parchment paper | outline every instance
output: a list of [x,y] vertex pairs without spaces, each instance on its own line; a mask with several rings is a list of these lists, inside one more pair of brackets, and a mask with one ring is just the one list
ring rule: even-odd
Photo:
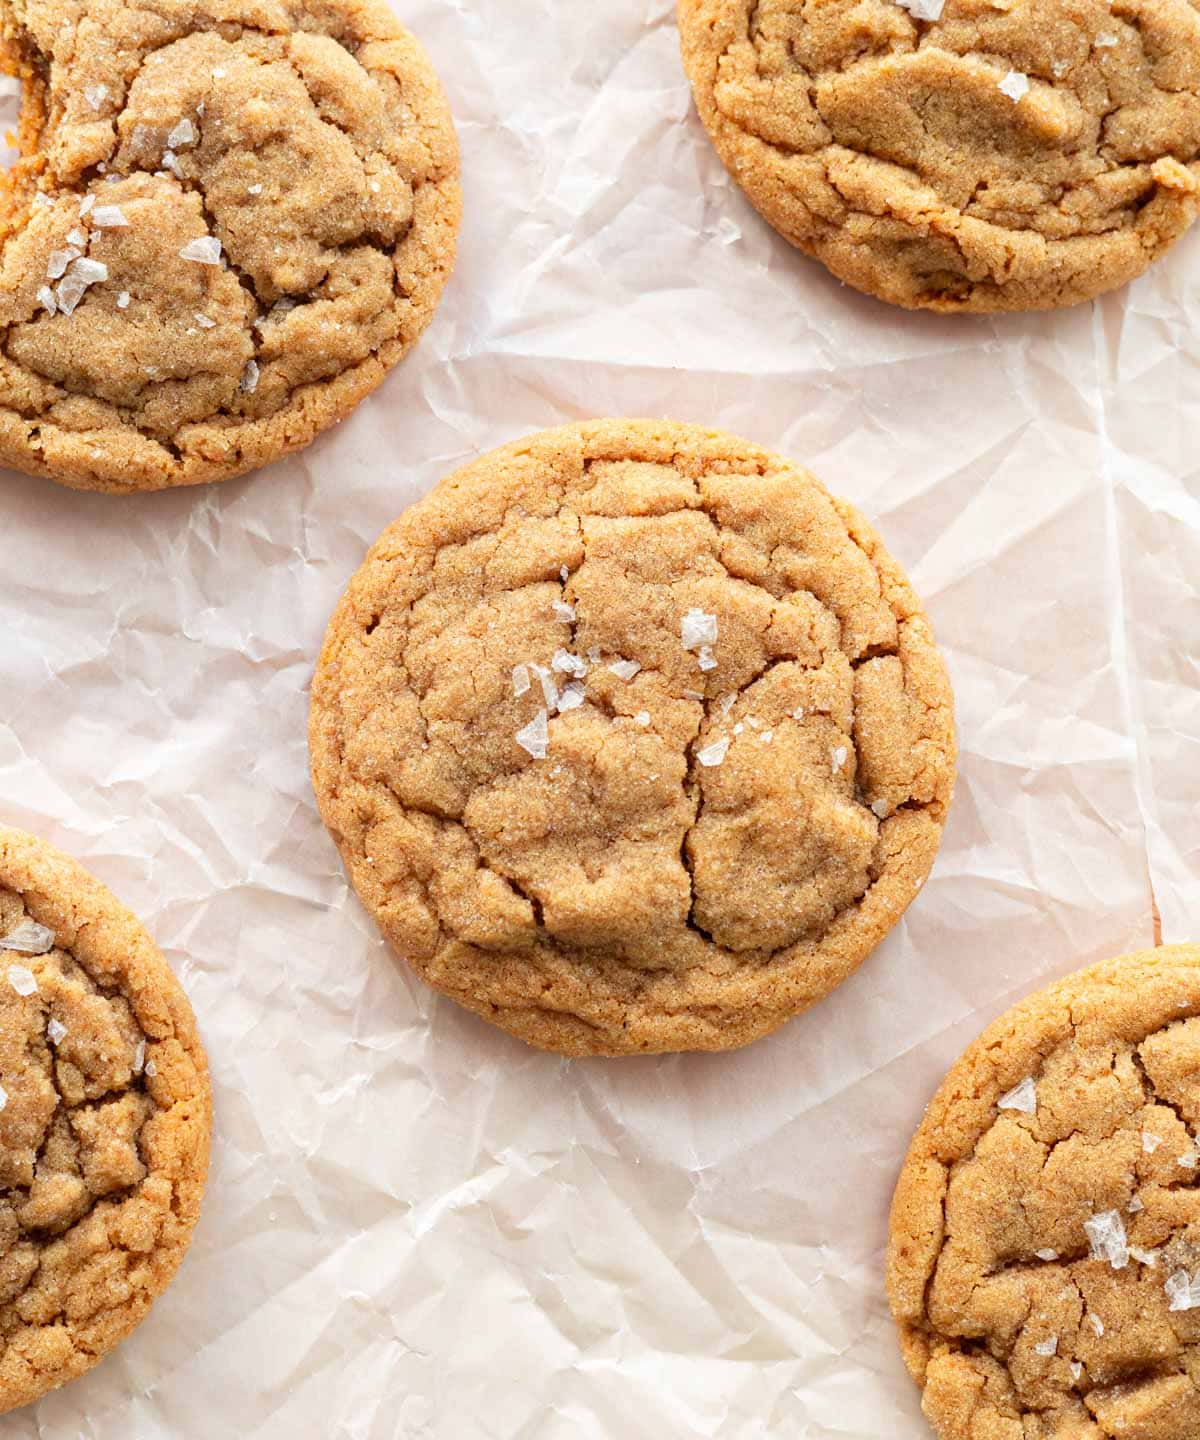
[[[1064,314],[993,321],[905,315],[845,290],[773,234],[730,185],[691,108],[669,0],[400,0],[399,13],[433,53],[460,127],[467,202],[459,268],[431,331],[377,395],[300,457],[226,485],[130,500],[85,496],[6,472],[0,483],[4,657],[0,683],[0,796],[4,816],[73,851],[142,916],[190,990],[215,1070],[217,1137],[206,1211],[182,1273],[137,1334],[87,1378],[0,1424],[5,1440],[209,1437],[364,1440],[925,1436],[915,1392],[900,1365],[881,1284],[887,1205],[905,1144],[942,1072],[987,1020],[1050,976],[1154,940],[1153,895],[1167,940],[1194,939],[1200,890],[1200,335],[1200,234],[1127,292]],[[902,925],[847,986],[774,1037],[735,1055],[570,1064],[529,1050],[429,994],[394,960],[351,893],[316,814],[306,771],[307,682],[329,612],[371,540],[400,510],[469,457],[537,427],[604,413],[672,416],[718,424],[799,459],[874,518],[927,601],[956,685],[963,760],[956,804],[936,873]]]

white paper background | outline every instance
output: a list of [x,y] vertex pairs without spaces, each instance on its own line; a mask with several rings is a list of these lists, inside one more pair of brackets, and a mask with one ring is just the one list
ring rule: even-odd
[[[2,477],[0,781],[4,817],[71,849],[143,917],[186,983],[206,1036],[216,1084],[217,1137],[206,1211],[183,1272],[138,1333],[89,1377],[2,1424],[5,1439],[258,1436],[358,1440],[924,1436],[916,1395],[899,1363],[881,1284],[888,1201],[907,1139],[941,1073],[984,1022],[1049,976],[1153,940],[1152,886],[1167,940],[1189,939],[1200,890],[1200,336],[1200,234],[1128,292],[1066,314],[992,321],[905,315],[844,290],[768,230],[728,181],[690,107],[669,0],[402,0],[401,15],[431,50],[459,121],[467,211],[457,275],[426,339],[371,401],[297,459],[216,488],[122,500],[79,495],[15,474]],[[391,956],[349,890],[315,812],[306,770],[307,681],[329,611],[371,539],[402,509],[460,463],[514,436],[575,417],[630,413],[713,422],[798,458],[875,519],[927,601],[956,682],[962,758],[958,797],[937,872],[899,930],[835,997],[739,1055],[568,1063],[533,1052],[425,992]]]

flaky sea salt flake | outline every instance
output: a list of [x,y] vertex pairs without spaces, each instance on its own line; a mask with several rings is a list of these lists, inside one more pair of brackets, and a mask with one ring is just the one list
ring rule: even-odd
[[649,712],[644,709],[633,716],[634,723],[641,727],[649,727],[651,718]]
[[889,812],[889,803],[884,799],[877,799],[872,802],[870,807],[875,816],[880,820],[887,819]]
[[1147,1154],[1153,1154],[1159,1147],[1162,1143],[1162,1138],[1149,1131],[1142,1131],[1142,1145],[1143,1151]]
[[1050,1357],[1056,1354],[1058,1346],[1058,1339],[1057,1335],[1051,1335],[1044,1340],[1033,1345],[1034,1352],[1041,1356]]
[[1118,1211],[1110,1210],[1095,1215],[1089,1220],[1084,1222],[1084,1229],[1091,1245],[1092,1259],[1106,1260],[1114,1270],[1124,1269],[1128,1263],[1128,1252],[1126,1234],[1123,1221]]
[[548,751],[548,712],[543,709],[538,711],[533,720],[515,734],[516,742],[535,760],[545,759]]
[[38,987],[36,978],[31,970],[24,966],[13,965],[8,967],[7,976],[10,985],[17,994],[23,997],[27,997],[37,992]]
[[1037,1107],[1036,1084],[1032,1077],[1026,1077],[1015,1087],[1001,1096],[997,1102],[998,1108],[1005,1110],[1013,1110],[1031,1114],[1036,1113]]
[[70,245],[81,252],[86,246],[88,242],[88,235],[81,227],[74,227],[67,234],[66,238]]
[[215,237],[206,235],[189,240],[178,252],[181,258],[197,263],[214,266],[219,264],[221,259],[221,242]]
[[724,736],[697,752],[696,758],[701,765],[709,768],[721,765],[726,757],[731,742],[729,736]]
[[1130,1201],[1127,1209],[1129,1214],[1135,1214],[1143,1211],[1145,1207],[1143,1202],[1140,1197],[1135,1195]]
[[1081,1362],[1075,1361],[1071,1361],[1070,1368],[1072,1376],[1076,1381],[1081,1377],[1083,1370],[1083,1366]]
[[118,293],[116,303],[118,308],[123,309],[128,308],[130,301],[130,295],[128,291],[122,291]]
[[190,118],[182,117],[168,134],[167,139],[167,145],[169,149],[176,150],[195,143],[198,133]]
[[512,668],[512,681],[514,696],[518,698],[527,693],[531,687],[528,667],[523,664],[518,664]]
[[1129,1249],[1129,1255],[1137,1262],[1152,1268],[1156,1267],[1158,1262],[1158,1250],[1147,1250],[1131,1245]]
[[36,293],[36,297],[48,314],[52,315],[56,313],[57,306],[52,289],[47,285],[42,285]]
[[157,1067],[154,1059],[149,1059],[144,1066],[144,1074],[149,1078],[154,1078],[157,1074]]
[[85,286],[105,281],[109,276],[107,264],[85,257],[80,257],[74,263],[70,272],[83,282]]
[[6,1107],[8,1100],[8,1094],[5,1088],[0,1084],[0,1112]]
[[559,698],[557,707],[560,714],[579,707],[584,703],[585,695],[584,687],[579,681],[573,680],[565,688]]
[[1028,77],[1023,73],[1011,69],[997,87],[1015,103],[1019,103],[1022,98],[1027,94],[1030,88]]
[[69,264],[79,256],[80,252],[76,247],[69,247],[62,249],[57,249],[51,252],[47,262],[47,279],[58,279],[64,275]]
[[1040,1259],[1047,1262],[1056,1261],[1059,1257],[1058,1252],[1050,1248],[1036,1250],[1035,1255]]
[[208,329],[215,328],[217,322],[202,312],[197,312],[193,315],[197,325],[202,329]]
[[1181,1269],[1172,1273],[1165,1282],[1164,1289],[1169,1301],[1169,1311],[1180,1312],[1200,1308],[1200,1270],[1191,1278],[1186,1270]]
[[143,1072],[145,1064],[145,1055],[146,1043],[143,1038],[136,1043],[133,1059],[133,1074],[139,1074]]
[[25,918],[7,934],[0,938],[0,952],[5,950],[28,955],[38,955],[46,953],[53,948],[55,941],[55,933],[49,928],[29,918]]
[[239,382],[239,388],[243,393],[250,394],[256,390],[259,381],[260,371],[258,364],[254,359],[249,359],[246,364]]
[[717,667],[718,662],[713,653],[711,647],[705,645],[700,647],[698,654],[698,662],[699,668],[703,671],[709,671]]
[[586,675],[588,668],[585,661],[562,648],[555,652],[550,664],[554,670],[579,678]]
[[832,772],[836,774],[843,768],[846,762],[848,754],[847,747],[841,746],[834,749],[831,753],[831,760]]
[[92,223],[99,228],[117,228],[128,227],[130,223],[121,208],[115,205],[102,205],[95,208],[92,215]]
[[1098,1315],[1094,1313],[1089,1313],[1088,1318],[1097,1336],[1102,1337],[1105,1332],[1105,1327],[1104,1323]]
[[549,670],[543,666],[535,664],[530,667],[537,676],[541,685],[547,709],[553,709],[557,706],[558,696],[558,688]]
[[1119,36],[1112,33],[1102,33],[1096,37],[1094,44],[1096,48],[1109,48],[1116,47],[1119,43]]
[[102,84],[85,86],[84,93],[85,100],[92,109],[98,111],[101,107],[108,94],[108,87]]
[[78,214],[81,219],[87,216],[92,211],[96,201],[95,195],[89,193],[82,197],[80,201]]
[[258,195],[262,193],[263,187],[261,183],[259,183],[248,187],[248,193],[252,195]]
[[714,645],[718,637],[718,626],[716,616],[696,608],[690,608],[681,619],[681,642],[685,650],[696,650],[702,647]]
[[557,618],[569,622],[573,622],[576,618],[576,612],[574,607],[565,601],[559,600],[555,600],[552,604],[552,608]]
[[47,1035],[52,1044],[58,1045],[68,1034],[68,1029],[64,1024],[55,1018],[51,1018],[47,1025]]
[[173,174],[178,178],[182,178],[182,172],[179,164],[178,159],[173,150],[168,149],[164,153],[162,161],[163,168]]
[[945,0],[896,0],[914,19],[935,22],[941,19],[944,8]]
[[641,665],[635,661],[622,659],[611,663],[607,668],[620,679],[629,682],[640,672]]
[[766,744],[772,744],[774,737],[774,732],[771,728],[763,731],[759,737],[761,743]]

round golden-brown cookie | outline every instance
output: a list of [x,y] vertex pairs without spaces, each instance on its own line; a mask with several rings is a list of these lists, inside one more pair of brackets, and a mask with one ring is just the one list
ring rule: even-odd
[[768,1033],[842,982],[894,924],[930,873],[955,774],[952,702],[946,671],[917,597],[868,524],[793,463],[717,431],[666,422],[609,420],[546,431],[487,455],[446,480],[382,534],[333,615],[314,680],[310,738],[315,793],[356,889],[396,948],[431,985],[528,1042],[571,1055],[731,1048]]
[[1200,1433],[1200,950],[1187,945],[1137,953],[1089,968],[1025,1000],[990,1027],[956,1063],[930,1105],[903,1167],[892,1208],[888,1287],[907,1365],[923,1390],[923,1411],[943,1440],[1181,1440]]
[[0,0],[8,65],[23,77],[21,159],[0,199],[0,315],[6,341],[0,363],[0,462],[82,489],[129,492],[224,479],[275,460],[346,416],[413,344],[432,316],[453,262],[460,205],[456,140],[444,97],[424,53],[381,0],[160,0],[149,8],[124,0]]
[[207,1065],[188,1000],[141,924],[73,860],[24,832],[0,827],[0,1412],[25,1404],[86,1371],[135,1328],[176,1272],[198,1217],[208,1161],[212,1106]]
[[947,311],[1033,310],[1075,304],[1134,279],[1188,228],[1200,207],[1200,10],[1189,0],[869,0],[677,0],[683,55],[701,116],[726,167],[764,217],[790,241],[823,262],[840,280],[895,304]]

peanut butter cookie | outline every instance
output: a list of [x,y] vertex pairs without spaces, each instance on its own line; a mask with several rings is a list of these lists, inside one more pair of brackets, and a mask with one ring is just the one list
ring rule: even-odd
[[434,987],[529,1042],[570,1055],[731,1048],[767,1033],[844,981],[897,920],[930,872],[953,785],[954,745],[950,685],[924,613],[903,575],[862,517],[789,462],[717,431],[663,422],[613,420],[553,429],[489,454],[445,481],[383,533],[335,611],[315,675],[310,734],[315,794],[357,891],[399,953]]
[[75,862],[25,833],[0,827],[0,1412],[25,1404],[86,1371],[137,1326],[174,1274],[185,1253],[198,1215],[208,1162],[211,1102],[207,1065],[188,1000],[139,922]]
[[1134,279],[1188,228],[1200,207],[1200,10],[1188,0],[855,0],[677,0],[683,53],[701,116],[728,170],[769,223],[846,283],[895,304],[947,311],[1031,310],[1075,304]]
[[907,1365],[923,1390],[923,1409],[941,1440],[1187,1440],[1200,1430],[1200,948],[1174,947],[1134,954],[1087,969],[1027,999],[985,1031],[954,1066],[932,1102],[910,1149],[893,1202],[887,1283]]
[[8,66],[23,77],[21,160],[0,199],[0,462],[80,488],[124,493],[229,478],[303,446],[350,411],[412,345],[431,318],[453,261],[460,204],[456,141],[443,96],[423,51],[380,0],[158,0],[150,8],[125,0],[0,0]]

